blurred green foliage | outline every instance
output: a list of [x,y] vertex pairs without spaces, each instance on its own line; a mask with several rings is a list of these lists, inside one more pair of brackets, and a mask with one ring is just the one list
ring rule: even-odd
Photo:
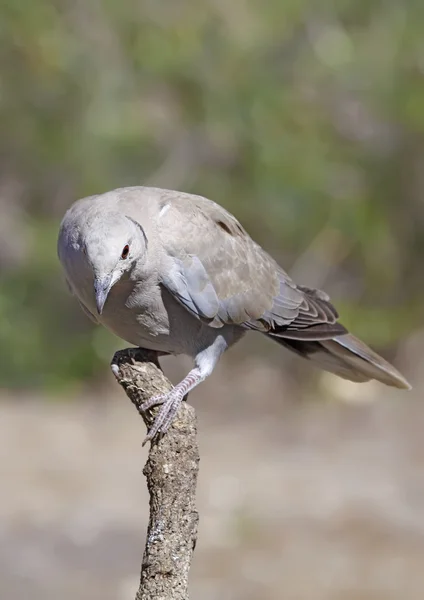
[[344,322],[371,343],[390,347],[422,321],[424,232],[424,4],[415,0],[409,2],[353,0],[289,0],[213,2],[136,0],[85,2],[78,0],[24,0],[18,3],[0,0],[0,270],[0,385],[57,387],[96,375],[117,341],[93,327],[66,292],[56,257],[56,237],[60,217],[75,198],[125,185],[151,184],[199,193],[215,199],[237,215],[251,234],[304,284],[324,286],[339,303]]

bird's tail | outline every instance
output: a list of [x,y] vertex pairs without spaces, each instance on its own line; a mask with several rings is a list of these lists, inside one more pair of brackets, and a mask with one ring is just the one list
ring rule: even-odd
[[411,389],[411,385],[394,367],[357,338],[348,333],[330,339],[313,341],[305,341],[280,337],[273,337],[276,341],[305,358],[312,360],[318,367],[349,380],[357,382],[363,382],[375,379],[387,385],[403,389]]

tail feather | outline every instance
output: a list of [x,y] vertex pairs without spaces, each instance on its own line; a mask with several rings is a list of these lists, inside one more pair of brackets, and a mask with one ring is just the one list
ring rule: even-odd
[[396,369],[357,338],[350,334],[345,327],[338,322],[338,313],[325,292],[298,285],[298,289],[304,293],[304,306],[297,316],[288,324],[274,326],[268,330],[267,334],[279,343],[300,355],[313,361],[316,365],[341,377],[356,382],[362,382],[375,379],[387,385],[403,389],[412,389],[407,381]]
[[357,371],[370,379],[375,379],[387,385],[403,389],[411,389],[409,382],[388,362],[372,350],[360,340],[351,334],[346,334],[334,338],[331,340],[321,342],[324,348]]
[[387,385],[403,389],[411,389],[411,385],[395,368],[356,337],[348,333],[325,340],[294,340],[281,337],[277,338],[273,336],[274,340],[305,358],[312,360],[317,366],[338,376],[356,382],[363,382],[375,379]]

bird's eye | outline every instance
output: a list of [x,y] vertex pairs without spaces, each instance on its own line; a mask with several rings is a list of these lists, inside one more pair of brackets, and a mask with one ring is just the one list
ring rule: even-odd
[[129,247],[130,246],[126,245],[125,246],[123,249],[121,256],[122,259],[126,259],[128,257],[129,251]]

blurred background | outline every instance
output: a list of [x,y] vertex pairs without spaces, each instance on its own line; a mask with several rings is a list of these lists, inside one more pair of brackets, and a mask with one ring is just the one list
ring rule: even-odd
[[[0,596],[6,600],[131,600],[136,590],[148,509],[142,466],[148,452],[142,448],[143,424],[109,373],[111,354],[126,344],[91,324],[67,292],[55,253],[59,221],[69,205],[77,198],[118,187],[144,184],[173,188],[208,196],[234,212],[254,238],[276,257],[299,283],[325,288],[338,307],[344,323],[403,371],[415,387],[410,393],[389,390],[376,383],[354,385],[318,371],[259,336],[248,337],[223,359],[214,375],[190,396],[198,412],[202,461],[199,485],[200,533],[191,576],[193,598],[231,600],[421,600],[424,589],[424,424],[422,354],[424,350],[423,279],[424,217],[424,5],[418,1],[313,0],[230,0],[156,2],[152,0],[24,0],[0,3],[0,473]],[[166,359],[163,367],[175,382],[190,366],[186,359]]]

